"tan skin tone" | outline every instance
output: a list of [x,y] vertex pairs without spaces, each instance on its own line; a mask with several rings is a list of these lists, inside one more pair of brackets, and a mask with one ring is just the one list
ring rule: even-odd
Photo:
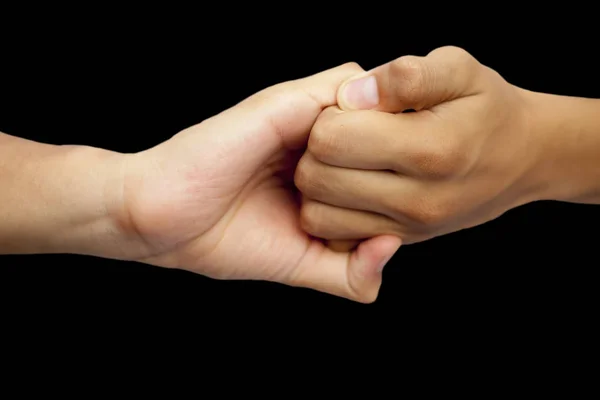
[[[349,64],[306,78],[276,85],[146,151],[135,154],[122,154],[84,146],[53,146],[0,134],[0,254],[73,253],[136,261],[171,268],[179,268],[219,279],[260,279],[313,289],[365,303],[376,300],[382,280],[381,269],[402,243],[412,243],[489,221],[514,206],[541,199],[600,204],[600,101],[528,92],[513,86],[459,48],[440,48],[424,58],[404,57],[366,73],[357,64]],[[375,77],[379,102],[368,105],[351,83],[366,75]],[[293,184],[303,192],[301,202]],[[400,113],[410,108],[416,113]]]
[[[498,73],[483,65],[462,49],[444,46],[425,57],[406,56],[368,72],[343,85],[339,93],[338,106],[328,108],[320,116],[312,130],[307,150],[297,168],[295,180],[304,197],[301,216],[304,229],[316,236],[329,239],[332,246],[342,251],[355,246],[361,239],[383,234],[396,234],[407,244],[417,242],[484,223],[519,205],[545,199],[590,203],[600,203],[600,101],[532,93],[509,84]],[[367,76],[376,79],[377,96],[370,93],[371,103],[361,97],[360,82],[367,82]],[[410,108],[417,112],[401,113]]]

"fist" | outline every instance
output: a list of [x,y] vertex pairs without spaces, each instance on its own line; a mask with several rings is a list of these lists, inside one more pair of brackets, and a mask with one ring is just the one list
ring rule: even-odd
[[334,252],[300,228],[298,195],[293,186],[294,169],[307,144],[311,128],[322,111],[336,102],[337,90],[344,81],[364,71],[357,64],[349,63],[308,77],[278,84],[257,93],[229,109],[179,133],[160,145],[132,156],[124,168],[126,177],[123,189],[125,199],[123,224],[129,227],[130,236],[137,237],[142,256],[135,259],[154,265],[191,271],[216,279],[264,280],[316,290],[365,303],[373,302],[377,298],[382,279],[381,270],[402,243],[396,236],[375,237],[362,243],[354,251]]
[[359,240],[383,234],[392,234],[400,237],[405,244],[413,243],[480,224],[495,218],[512,208],[530,201],[534,189],[527,176],[536,156],[536,148],[528,131],[527,92],[508,83],[495,71],[481,64],[466,51],[453,47],[442,47],[424,57],[406,56],[352,78],[341,85],[338,94],[338,106],[330,107],[321,113],[312,129],[306,150],[296,169],[295,183],[302,194],[301,221],[303,228],[313,236],[330,240]]

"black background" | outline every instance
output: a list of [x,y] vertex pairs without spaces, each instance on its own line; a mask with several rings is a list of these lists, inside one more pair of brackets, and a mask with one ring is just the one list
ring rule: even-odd
[[[355,16],[314,21],[318,11],[292,22],[289,11],[264,21],[237,10],[235,19],[208,12],[184,20],[138,11],[131,14],[82,12],[66,24],[51,20],[39,26],[43,13],[33,20],[4,28],[0,66],[0,132],[51,143],[87,144],[124,152],[141,151],[275,83],[304,76],[353,60],[368,69],[406,54],[422,55],[439,46],[451,44],[463,47],[514,84],[533,90],[575,96],[600,97],[600,80],[592,46],[595,36],[580,25],[577,30],[555,28],[561,24],[515,26],[517,17],[494,29],[472,26],[468,17],[443,27],[427,18],[407,26],[405,17],[378,21],[377,28],[364,27]],[[0,256],[0,297],[5,326],[35,326],[34,332],[61,330],[64,326],[77,327],[73,332],[103,332],[119,335],[143,321],[156,329],[179,330],[184,325],[197,334],[223,329],[224,323],[237,325],[235,333],[255,330],[265,323],[291,323],[315,328],[316,333],[343,321],[357,329],[380,330],[382,324],[394,324],[394,331],[420,331],[433,336],[467,326],[479,331],[499,331],[518,336],[535,326],[538,333],[560,328],[586,332],[597,301],[598,233],[600,207],[546,202],[521,207],[484,226],[401,248],[384,272],[384,283],[377,303],[364,305],[307,290],[260,282],[215,281],[195,274],[137,264],[71,255]]]

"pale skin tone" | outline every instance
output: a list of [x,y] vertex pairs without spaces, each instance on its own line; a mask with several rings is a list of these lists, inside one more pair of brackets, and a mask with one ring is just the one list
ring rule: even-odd
[[142,262],[164,267],[185,269],[218,279],[243,279],[270,280],[294,286],[310,288],[365,303],[374,301],[378,294],[383,266],[400,246],[400,238],[390,235],[374,236],[350,252],[334,252],[303,231],[299,222],[299,196],[293,185],[294,168],[306,145],[311,127],[324,108],[336,104],[337,91],[342,82],[363,71],[357,64],[347,64],[310,77],[277,85],[260,92],[228,110],[183,131],[158,146],[136,154],[123,154],[82,146],[58,146],[36,143],[7,135],[0,136],[0,253],[75,253]]
[[[425,57],[404,57],[365,73],[357,64],[347,64],[304,79],[276,85],[144,152],[124,154],[83,146],[54,146],[0,134],[0,254],[72,253],[143,262],[169,268],[181,268],[218,279],[257,279],[310,288],[368,304],[376,299],[381,285],[381,269],[402,243],[412,243],[490,221],[515,206],[542,199],[598,204],[600,195],[600,100],[564,97],[530,92],[513,86],[458,48],[441,48]],[[371,90],[365,98],[352,82],[367,77]],[[415,113],[399,113],[406,109],[416,109]]]

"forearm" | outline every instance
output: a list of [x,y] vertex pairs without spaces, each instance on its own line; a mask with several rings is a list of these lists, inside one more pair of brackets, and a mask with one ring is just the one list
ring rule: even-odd
[[582,203],[600,204],[600,100],[551,95],[530,92],[526,92],[530,111],[530,130],[539,146],[534,174],[538,188],[537,200],[553,200]]
[[83,146],[58,146],[38,143],[0,133],[0,254],[71,253],[94,255],[115,258],[127,257],[129,240],[123,235],[119,218],[121,204],[123,155],[104,150]]

